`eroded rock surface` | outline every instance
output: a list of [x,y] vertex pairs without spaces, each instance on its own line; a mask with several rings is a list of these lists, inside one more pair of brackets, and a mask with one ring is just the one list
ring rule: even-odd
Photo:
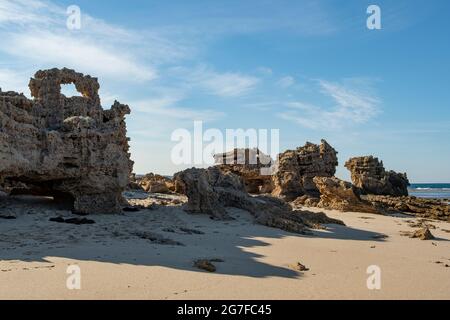
[[351,173],[351,178],[354,185],[359,188],[363,194],[387,195],[396,196],[407,196],[409,183],[406,173],[397,173],[393,171],[386,171],[384,167],[383,162],[372,156],[366,156],[364,157],[357,157],[349,159],[345,164],[345,166]]
[[374,205],[383,206],[393,211],[416,215],[417,217],[434,219],[446,221],[450,221],[450,207],[447,202],[433,199],[426,199],[407,196],[399,197],[385,196],[373,195],[363,196],[368,201],[374,204]]
[[325,140],[322,140],[320,145],[318,145],[307,142],[305,146],[297,148],[296,150],[289,150],[279,155],[276,165],[275,172],[273,176],[273,184],[274,188],[272,194],[275,196],[281,197],[289,201],[293,200],[300,196],[305,195],[320,197],[319,191],[313,180],[315,176],[330,177],[334,176],[338,164],[337,153]]
[[[37,72],[29,84],[33,100],[15,92],[0,92],[0,182],[9,185],[24,183],[28,188],[70,203],[74,211],[81,213],[104,213],[121,212],[122,192],[127,185],[133,164],[130,158],[128,142],[126,135],[125,115],[130,113],[129,107],[116,101],[110,110],[102,110],[98,93],[99,87],[98,79],[67,69],[52,69]],[[61,84],[74,84],[81,96],[68,98],[61,94]]]
[[315,177],[314,181],[320,193],[320,197],[313,197],[306,195],[299,197],[290,203],[295,209],[303,206],[308,207],[316,207],[326,209],[337,210],[344,212],[356,212],[379,213],[383,213],[382,207],[376,206],[370,202],[361,199],[355,187],[350,183],[339,179],[335,177]]
[[174,178],[177,189],[188,197],[188,202],[184,208],[186,212],[208,214],[217,219],[229,219],[226,207],[233,207],[242,209],[247,211],[254,216],[257,223],[271,227],[279,228],[288,231],[298,233],[308,233],[307,227],[318,227],[318,219],[323,223],[336,223],[343,224],[341,221],[328,218],[325,214],[296,211],[292,210],[290,205],[279,199],[266,196],[251,196],[246,192],[244,184],[240,177],[230,172],[224,173],[217,167],[212,167],[207,169],[199,169],[193,168],[177,173]]
[[166,177],[156,174],[150,173],[145,175],[145,176],[138,180],[138,184],[141,186],[144,191],[152,193],[169,193],[175,190],[174,184],[172,180]]
[[232,151],[214,156],[216,164],[223,173],[231,172],[239,176],[243,179],[247,192],[256,194],[263,193],[270,193],[272,189],[271,165],[274,163],[271,157],[256,149],[234,149]]
[[320,200],[317,204],[317,207],[337,210],[345,212],[351,211],[352,212],[358,212],[379,213],[379,211],[369,202],[362,200],[352,184],[334,177],[315,177],[314,181],[321,195]]

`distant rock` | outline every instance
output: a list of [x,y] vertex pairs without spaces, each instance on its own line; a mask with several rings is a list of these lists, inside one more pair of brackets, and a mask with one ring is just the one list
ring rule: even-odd
[[243,179],[247,192],[255,194],[268,193],[272,192],[271,167],[273,165],[273,161],[270,156],[265,154],[258,149],[235,149],[226,153],[214,155],[215,163],[224,173],[231,172],[239,176]]
[[128,190],[126,191],[144,191],[142,187],[139,183],[140,179],[137,178],[135,173],[132,173],[129,178],[129,181],[126,189]]
[[145,176],[138,180],[138,184],[141,186],[144,191],[151,193],[169,193],[175,190],[175,186],[172,180],[166,177],[154,173],[150,173],[145,175]]
[[399,196],[407,196],[409,183],[406,173],[397,173],[393,171],[386,171],[383,165],[383,162],[372,156],[367,156],[363,157],[357,157],[349,159],[345,164],[345,166],[351,173],[351,178],[354,185],[364,194],[384,195]]
[[275,172],[273,176],[273,188],[272,195],[291,201],[303,195],[307,195],[314,197],[320,197],[319,191],[313,180],[316,176],[325,177],[330,177],[334,176],[338,162],[336,150],[329,145],[325,140],[322,140],[320,145],[318,145],[307,142],[305,146],[297,148],[296,150],[289,150],[280,154],[275,165]]

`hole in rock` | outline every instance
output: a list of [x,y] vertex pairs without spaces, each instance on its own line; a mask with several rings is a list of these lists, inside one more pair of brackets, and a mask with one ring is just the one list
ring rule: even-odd
[[68,84],[62,84],[61,87],[61,94],[62,94],[68,98],[75,97],[81,97],[82,95],[81,93],[77,91],[75,85],[72,83]]

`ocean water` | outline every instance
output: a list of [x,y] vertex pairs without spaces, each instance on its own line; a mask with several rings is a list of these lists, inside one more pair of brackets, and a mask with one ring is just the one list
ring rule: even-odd
[[446,199],[450,199],[450,183],[425,183],[421,184],[413,184],[408,188],[410,196],[415,196],[421,198],[431,198]]

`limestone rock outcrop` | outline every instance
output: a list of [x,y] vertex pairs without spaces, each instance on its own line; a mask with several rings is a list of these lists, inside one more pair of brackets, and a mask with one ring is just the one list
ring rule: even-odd
[[397,196],[407,196],[409,183],[406,173],[397,173],[393,171],[386,171],[384,167],[383,162],[372,156],[366,156],[364,157],[357,157],[349,159],[345,164],[345,166],[351,173],[351,178],[354,185],[359,189],[362,194],[386,195]]
[[362,200],[352,184],[334,177],[315,177],[314,181],[320,192],[320,200],[317,204],[317,207],[337,210],[345,212],[356,212],[379,213],[379,211],[369,202]]
[[[130,159],[128,140],[126,133],[125,115],[130,113],[129,107],[116,101],[110,110],[102,110],[98,93],[99,87],[98,79],[67,69],[52,69],[37,72],[29,84],[33,100],[15,92],[0,92],[0,182],[9,185],[20,182],[26,184],[28,188],[38,190],[43,194],[69,202],[76,213],[106,213],[121,212],[122,191],[127,186],[133,163]],[[61,84],[74,84],[81,96],[68,98],[61,94]]]
[[296,233],[308,233],[308,227],[317,227],[317,223],[314,218],[320,216],[320,221],[325,221],[322,223],[336,223],[343,224],[341,221],[328,218],[324,214],[296,211],[292,210],[290,205],[279,199],[266,196],[251,196],[246,192],[244,184],[240,177],[230,172],[224,173],[217,167],[211,167],[207,169],[199,169],[193,168],[177,173],[174,177],[177,190],[188,197],[188,203],[185,205],[184,210],[191,213],[201,213],[210,215],[214,218],[223,220],[229,219],[226,207],[232,207],[239,208],[247,211],[254,216],[257,223],[271,227],[279,228],[288,231]]
[[305,146],[297,148],[296,150],[289,150],[279,155],[275,168],[275,172],[272,179],[273,183],[273,188],[272,195],[286,199],[287,201],[291,201],[302,195],[306,195],[319,197],[320,193],[313,180],[315,176],[330,177],[334,176],[338,162],[336,150],[329,145],[325,140],[322,140],[320,145],[307,142]]
[[270,156],[265,154],[258,149],[235,149],[226,153],[214,155],[216,165],[220,168],[221,171],[225,173],[230,172],[240,176],[243,180],[247,192],[255,194],[266,193],[270,193],[272,190],[272,185],[271,168],[273,161]]
[[175,190],[174,184],[172,180],[166,177],[156,174],[150,173],[139,179],[138,183],[144,191],[152,193],[169,193]]
[[417,217],[446,221],[450,221],[450,206],[447,201],[434,199],[426,199],[409,196],[396,197],[390,196],[372,195],[362,196],[366,200],[377,206],[382,206],[394,212],[400,212],[413,215]]

